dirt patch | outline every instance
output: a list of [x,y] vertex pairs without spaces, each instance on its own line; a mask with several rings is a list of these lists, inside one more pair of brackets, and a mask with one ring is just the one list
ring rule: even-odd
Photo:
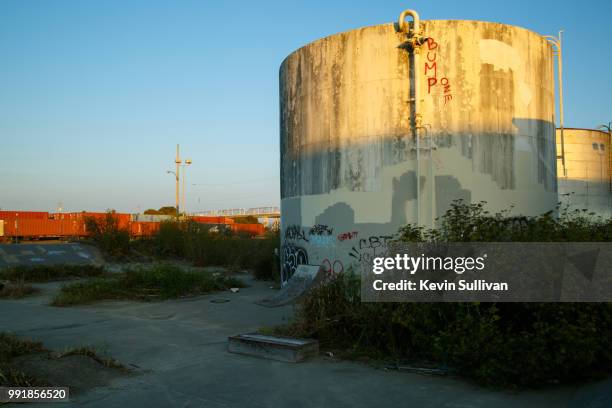
[[39,379],[49,386],[56,386],[69,387],[71,393],[80,393],[96,387],[109,385],[113,380],[131,374],[128,370],[117,367],[110,367],[101,363],[88,355],[78,354],[72,354],[56,358],[52,353],[45,352],[22,356],[14,359],[11,363],[12,367],[30,377]]

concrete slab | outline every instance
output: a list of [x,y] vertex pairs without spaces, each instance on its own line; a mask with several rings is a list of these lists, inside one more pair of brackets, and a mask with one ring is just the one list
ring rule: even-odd
[[20,265],[45,265],[60,264],[83,265],[88,264],[101,265],[105,263],[102,255],[98,249],[92,246],[79,243],[54,243],[52,244],[29,245],[27,244],[0,244],[0,268],[7,267],[12,267]]
[[312,339],[290,338],[290,337],[266,335],[258,333],[250,333],[228,337],[228,351],[234,353],[293,363],[304,361],[306,358],[318,356],[319,346],[318,341]]
[[[56,286],[47,285],[43,296],[15,301],[0,301],[0,328],[43,341],[48,347],[56,349],[86,345],[95,346],[136,370],[140,375],[119,379],[106,386],[75,396],[72,406],[83,407],[217,407],[397,407],[403,406],[438,407],[591,407],[612,406],[612,380],[605,381],[581,387],[514,393],[483,389],[460,380],[374,369],[367,365],[319,357],[296,365],[229,353],[226,349],[228,335],[256,331],[261,327],[282,324],[292,317],[293,307],[264,308],[254,304],[255,300],[274,294],[268,283],[248,280],[250,286],[237,293],[226,292],[193,298],[154,303],[112,302],[78,308],[53,308],[44,304]],[[36,404],[37,407],[65,407],[65,404]],[[228,303],[212,303],[211,299],[229,299]]]

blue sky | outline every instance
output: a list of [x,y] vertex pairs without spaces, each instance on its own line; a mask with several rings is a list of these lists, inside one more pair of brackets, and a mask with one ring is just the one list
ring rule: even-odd
[[611,94],[612,37],[608,19],[612,12],[609,1],[426,1],[291,1],[227,2],[217,1],[63,1],[1,0],[0,11],[0,208],[54,210],[60,202],[65,210],[104,210],[108,208],[131,212],[174,203],[174,179],[165,172],[173,167],[174,144],[180,143],[184,154],[195,162],[187,172],[187,210],[279,205],[278,68],[284,57],[297,48],[317,38],[358,27],[394,21],[401,10],[414,7],[424,19],[465,19],[494,21],[522,26],[543,34],[553,34],[564,28],[565,123],[569,127],[591,127],[612,120],[609,98]]

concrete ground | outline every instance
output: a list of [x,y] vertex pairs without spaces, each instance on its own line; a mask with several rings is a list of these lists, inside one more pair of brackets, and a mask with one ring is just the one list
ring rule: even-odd
[[[513,393],[483,389],[460,380],[376,369],[360,363],[337,361],[324,357],[296,364],[278,362],[227,353],[227,336],[282,323],[292,316],[292,306],[269,309],[253,303],[274,293],[268,284],[246,278],[251,286],[236,293],[224,292],[194,298],[156,303],[112,302],[83,307],[57,308],[47,306],[50,296],[58,287],[57,283],[37,285],[45,289],[42,295],[15,301],[0,300],[0,327],[2,331],[12,331],[19,335],[43,341],[46,347],[56,349],[85,345],[94,346],[136,370],[139,374],[116,379],[110,386],[96,388],[86,393],[74,396],[71,406],[94,407],[293,407],[393,407],[404,406],[427,407],[612,407],[612,380],[605,381],[580,387],[532,392]],[[228,303],[212,303],[220,299],[230,299]],[[53,405],[35,404],[40,407]]]
[[79,265],[88,264],[103,264],[104,260],[98,249],[90,245],[78,243],[66,243],[56,242],[52,243],[33,241],[20,244],[0,244],[0,268],[22,265],[30,266],[35,265],[70,264],[75,264]]

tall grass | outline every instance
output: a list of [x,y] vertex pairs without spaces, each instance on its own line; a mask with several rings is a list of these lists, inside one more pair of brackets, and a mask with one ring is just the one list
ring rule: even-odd
[[51,304],[55,306],[66,306],[91,303],[103,300],[138,300],[143,301],[175,298],[201,294],[229,289],[231,287],[244,287],[244,283],[237,278],[217,273],[186,270],[176,266],[162,264],[147,268],[133,268],[110,277],[73,283],[63,287],[53,300]]
[[0,332],[0,386],[9,387],[27,387],[45,385],[45,382],[27,375],[21,371],[14,368],[11,363],[14,358],[33,353],[40,353],[45,351],[42,343],[29,340],[21,339],[11,333]]
[[62,280],[78,277],[97,277],[104,274],[104,269],[102,266],[88,265],[60,265],[37,265],[31,266],[21,265],[0,270],[0,280],[8,280],[12,282],[44,282]]
[[175,257],[189,260],[197,266],[223,266],[235,270],[252,270],[256,278],[269,280],[278,279],[279,275],[278,261],[275,255],[275,249],[280,247],[280,240],[278,232],[267,234],[261,237],[252,237],[234,234],[224,231],[212,230],[210,226],[189,222],[163,222],[157,234],[152,238],[150,250],[163,257]]

